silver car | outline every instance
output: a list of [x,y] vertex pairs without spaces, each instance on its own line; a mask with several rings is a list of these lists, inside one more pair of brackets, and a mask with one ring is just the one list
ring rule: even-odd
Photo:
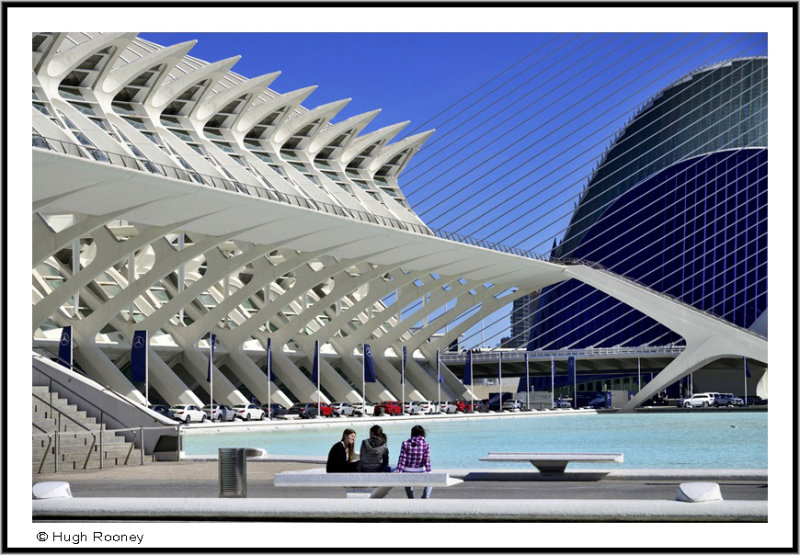
[[684,400],[683,405],[685,408],[704,407],[708,407],[714,404],[715,398],[716,393],[697,393]]
[[339,416],[354,416],[355,410],[353,406],[346,402],[341,402],[332,404],[333,410],[334,415]]
[[419,402],[415,401],[409,401],[404,404],[403,411],[405,414],[414,415],[418,415],[423,413],[423,410]]

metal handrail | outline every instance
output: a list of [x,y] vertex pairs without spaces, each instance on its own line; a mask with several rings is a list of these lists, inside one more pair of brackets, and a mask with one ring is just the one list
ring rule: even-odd
[[[53,404],[34,393],[31,395],[49,406],[53,410],[57,412],[59,416],[59,422],[57,425],[58,431],[60,431],[60,419],[62,415],[67,418],[77,425],[81,427],[87,431],[91,431],[88,427],[82,424],[54,406]],[[38,425],[37,428],[41,429]]]
[[[40,436],[47,436],[48,442],[36,473],[40,473],[50,452],[50,448],[53,444],[55,439],[55,448],[54,455],[56,462],[55,472],[59,471],[57,463],[60,450],[59,443],[59,439],[63,433],[76,435],[85,434],[92,434],[93,440],[83,466],[86,469],[95,445],[99,444],[100,451],[99,458],[99,465],[102,470],[104,459],[103,430],[99,430],[99,441],[96,431],[89,430],[85,431],[56,432],[50,433],[43,430],[41,434],[32,434],[33,439]],[[131,455],[135,447],[136,438],[140,435],[143,443],[144,437],[144,429],[163,431],[164,427],[130,427],[121,429],[105,430],[106,433],[112,433],[116,435],[125,432],[133,432],[133,439],[129,440],[130,445],[123,464],[127,465]],[[140,449],[141,457],[139,465],[144,465],[144,446]]]
[[[120,424],[125,424],[92,402],[73,390],[73,389],[56,379],[49,376],[40,370],[34,369],[47,377],[51,382],[55,382],[80,398],[93,408],[100,412],[101,416],[101,423],[103,423],[103,416],[107,415]],[[111,394],[124,403],[137,408],[142,406],[132,401],[118,392],[110,388],[104,384],[100,383],[104,392]],[[41,346],[37,348],[55,357],[55,354],[46,347]],[[85,376],[83,371],[73,365],[69,368],[74,371],[78,371]],[[47,358],[38,353],[35,353],[38,357]]]
[[368,212],[258,186],[250,185],[190,170],[102,150],[92,147],[46,137],[32,133],[32,147],[93,160],[98,162],[149,173],[259,198],[287,204],[329,214],[352,218],[357,220],[444,239],[537,260],[546,260],[545,256],[522,249],[439,229],[435,229],[425,225],[374,214]]
[[[525,351],[521,350],[510,351],[492,350],[485,352],[472,352],[472,362],[495,361],[501,355],[504,361],[513,362],[523,361],[527,353],[529,360],[554,359],[561,360],[572,356],[586,358],[594,356],[613,355],[617,356],[627,354],[654,355],[663,354],[668,355],[679,354],[686,350],[684,346],[672,345],[668,346],[646,347],[610,347],[579,349],[570,349]],[[442,352],[439,358],[444,362],[463,362],[466,358],[466,352],[452,353]]]

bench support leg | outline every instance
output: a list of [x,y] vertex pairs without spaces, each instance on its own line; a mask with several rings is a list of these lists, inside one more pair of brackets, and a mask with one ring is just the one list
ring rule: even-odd
[[390,487],[376,487],[370,496],[370,498],[384,498],[389,492],[392,488]]
[[551,475],[564,474],[566,467],[568,463],[564,461],[531,461],[531,464],[539,470],[543,474]]
[[373,491],[373,488],[366,487],[368,488],[346,488],[346,498],[370,498]]

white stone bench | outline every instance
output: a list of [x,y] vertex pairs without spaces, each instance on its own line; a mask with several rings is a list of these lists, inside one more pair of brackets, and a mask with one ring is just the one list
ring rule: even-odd
[[508,453],[490,452],[487,456],[479,458],[480,461],[503,462],[529,462],[543,474],[550,475],[557,475],[564,474],[568,462],[615,463],[623,463],[623,453],[592,453],[524,452]]
[[372,473],[328,473],[323,469],[315,469],[307,471],[288,471],[277,473],[274,478],[274,486],[279,487],[340,487],[346,489],[346,498],[380,498],[385,497],[393,487],[447,487],[462,483],[462,480],[450,477],[447,472],[413,473],[394,473],[390,472]]

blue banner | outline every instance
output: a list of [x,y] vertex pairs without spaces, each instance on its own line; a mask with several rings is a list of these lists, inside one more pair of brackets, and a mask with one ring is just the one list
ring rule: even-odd
[[751,378],[751,374],[749,370],[749,366],[746,357],[743,357],[744,363],[745,374],[747,378]]
[[371,348],[368,344],[364,344],[363,348],[364,360],[364,382],[377,382],[376,378],[373,358]]
[[72,368],[73,360],[72,337],[72,326],[67,326],[63,328],[59,343],[58,356],[58,362],[64,366],[70,369]]
[[268,380],[272,382],[276,382],[275,381],[274,375],[272,371],[272,355],[271,342],[271,338],[267,338],[267,357],[266,361],[267,369]]
[[462,381],[463,385],[472,385],[472,375],[473,371],[472,360],[472,354],[469,350],[467,351],[466,360],[464,374]]
[[436,353],[436,365],[438,378],[438,382],[440,383],[444,383],[444,381],[441,373],[440,364],[440,357],[439,350],[437,350]]
[[134,332],[131,350],[131,363],[132,377],[133,381],[144,382],[147,378],[148,354],[148,334],[146,330],[136,330]]
[[570,384],[574,383],[576,379],[575,362],[575,357],[568,357],[568,380]]
[[211,334],[210,339],[210,352],[208,362],[207,377],[207,381],[210,382],[212,377],[211,375],[213,363],[214,350],[215,346],[216,336],[215,334]]
[[401,372],[401,376],[400,383],[403,384],[404,382],[404,376],[405,368],[407,361],[407,347],[403,345],[402,352]]
[[319,342],[315,340],[314,349],[314,353],[312,369],[312,376],[311,378],[312,382],[317,383],[319,379]]

